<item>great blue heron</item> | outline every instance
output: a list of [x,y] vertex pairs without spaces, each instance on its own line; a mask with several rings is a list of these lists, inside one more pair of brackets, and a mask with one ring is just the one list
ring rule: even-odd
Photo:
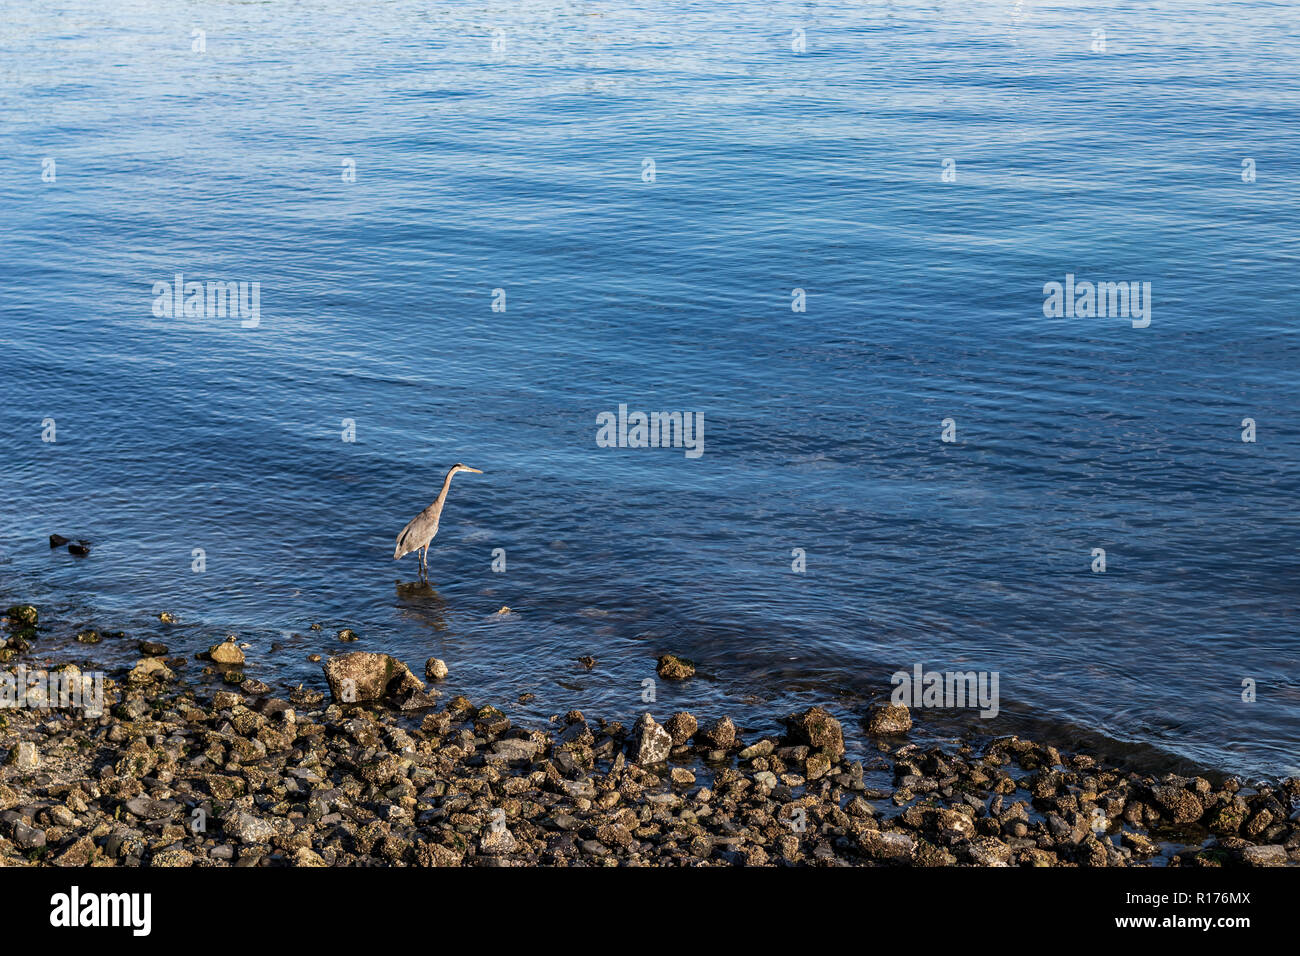
[[459,472],[483,474],[480,470],[469,467],[461,463],[456,463],[448,472],[436,500],[408,523],[397,536],[394,559],[399,559],[405,555],[414,551],[419,551],[419,570],[421,579],[427,580],[427,550],[438,529],[440,518],[452,479]]

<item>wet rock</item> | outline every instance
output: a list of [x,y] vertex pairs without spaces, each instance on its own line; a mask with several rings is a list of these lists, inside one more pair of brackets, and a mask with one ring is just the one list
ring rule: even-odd
[[643,714],[634,727],[631,752],[634,762],[642,766],[647,766],[663,762],[667,759],[673,744],[671,735],[647,712]]
[[695,667],[692,661],[672,655],[665,655],[658,658],[657,672],[661,678],[668,680],[684,680],[694,675]]
[[797,713],[787,717],[785,721],[791,739],[798,744],[803,744],[820,751],[831,757],[840,757],[845,751],[840,722],[822,707],[813,707],[801,713]]
[[1145,835],[1127,830],[1121,832],[1121,841],[1137,855],[1143,857],[1151,857],[1156,855],[1159,851],[1157,844]]
[[140,641],[137,646],[138,650],[142,655],[150,657],[166,657],[169,653],[168,647],[160,643],[149,641]]
[[730,718],[725,716],[715,720],[697,732],[695,739],[698,746],[702,746],[709,750],[727,750],[735,742],[736,730],[734,723]]
[[15,605],[9,607],[5,613],[11,624],[23,627],[35,627],[38,622],[38,611],[33,605]]
[[175,675],[162,660],[152,657],[147,657],[139,660],[128,676],[128,681],[135,684],[147,683],[151,681],[170,681],[175,679]]
[[61,547],[69,543],[70,539],[58,534],[49,534],[49,548],[56,548]]
[[674,747],[684,745],[696,732],[698,728],[698,723],[695,717],[687,712],[677,712],[670,717],[665,726],[672,739]]
[[892,704],[876,705],[870,709],[867,728],[870,734],[880,736],[894,735],[906,733],[913,726],[909,710],[905,704]]
[[591,670],[597,665],[597,659],[589,655],[585,655],[577,658],[578,663],[586,670]]
[[87,556],[90,552],[91,547],[90,542],[84,540],[68,543],[67,548],[69,553],[75,556],[82,557]]
[[208,655],[213,662],[225,665],[241,665],[245,663],[245,655],[236,642],[236,638],[232,635],[224,641],[209,648]]
[[448,674],[448,668],[444,661],[435,657],[431,657],[426,661],[425,668],[425,672],[426,676],[429,680],[440,681],[446,678]]
[[771,755],[775,749],[775,742],[770,739],[763,739],[750,746],[743,749],[738,755],[739,760],[752,760],[759,757],[766,757]]
[[337,632],[337,639],[343,642],[354,642],[359,639],[354,630],[350,628],[343,628]]
[[328,660],[324,665],[324,671],[333,697],[336,701],[353,702],[381,699],[389,694],[404,695],[424,690],[424,684],[414,676],[404,663],[386,654],[366,652],[351,652]]

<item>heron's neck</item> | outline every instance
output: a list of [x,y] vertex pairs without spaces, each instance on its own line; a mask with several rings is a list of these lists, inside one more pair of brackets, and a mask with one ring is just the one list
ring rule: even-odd
[[450,485],[456,472],[454,468],[447,473],[443,482],[435,503],[437,510],[441,511],[449,490]]

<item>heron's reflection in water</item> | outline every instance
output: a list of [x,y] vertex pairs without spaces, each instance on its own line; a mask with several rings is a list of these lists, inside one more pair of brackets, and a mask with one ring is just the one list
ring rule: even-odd
[[395,586],[400,615],[405,618],[440,631],[447,630],[446,615],[447,601],[431,585],[424,581],[404,582],[398,581]]

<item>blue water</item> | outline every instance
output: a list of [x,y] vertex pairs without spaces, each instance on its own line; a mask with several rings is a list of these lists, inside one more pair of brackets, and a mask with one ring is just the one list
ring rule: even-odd
[[[658,686],[654,712],[728,713],[751,728],[818,700],[852,720],[911,666],[998,671],[1003,711],[990,733],[1032,718],[1229,772],[1276,776],[1300,770],[1300,706],[1297,260],[1300,28],[1289,3],[1214,4],[561,2],[240,4],[79,1],[12,5],[0,21],[0,503],[0,598],[40,601],[52,623],[35,652],[129,662],[134,643],[70,644],[77,626],[119,627],[190,654],[230,631],[250,642],[248,673],[273,683],[322,682],[308,654],[360,648],[449,661],[448,689],[537,716],[581,706],[610,719],[633,719],[659,653],[695,658],[695,680]],[[639,411],[694,410],[705,417],[704,451],[598,448],[595,416],[624,404]],[[1044,318],[1043,285],[1066,277],[1152,283],[1150,327],[1121,318]],[[260,283],[260,321],[154,316],[152,286],[185,277]],[[395,533],[430,500],[456,460],[485,471],[456,478],[430,560],[431,589],[415,587],[415,557],[391,561]],[[88,559],[46,547],[51,531],[92,540]],[[945,418],[956,420],[957,443],[939,440]],[[792,571],[792,548],[806,549],[806,573]],[[1092,572],[1093,548],[1106,549],[1107,572]],[[345,625],[362,635],[354,646],[333,639]]]

